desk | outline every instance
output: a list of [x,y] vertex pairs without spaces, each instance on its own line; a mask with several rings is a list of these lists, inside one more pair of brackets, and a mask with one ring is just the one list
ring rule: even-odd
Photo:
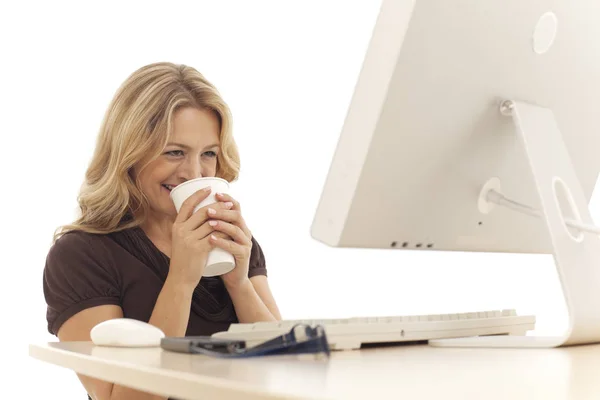
[[143,390],[183,399],[360,399],[421,399],[500,400],[515,399],[572,400],[600,399],[600,345],[592,345],[554,349],[468,349],[436,348],[425,345],[405,345],[356,351],[334,352],[329,359],[306,355],[275,356],[232,360],[168,352],[158,348],[135,349],[98,347],[88,342],[66,342],[30,345],[30,355],[35,358],[91,376]]

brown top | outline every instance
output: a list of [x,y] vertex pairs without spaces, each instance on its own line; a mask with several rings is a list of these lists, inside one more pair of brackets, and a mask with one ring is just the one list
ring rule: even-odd
[[[62,324],[72,316],[87,308],[106,304],[119,305],[122,309],[125,317],[149,321],[157,298],[165,281],[169,268],[169,258],[159,250],[139,227],[120,232],[103,235],[74,231],[65,234],[54,243],[47,256],[43,277],[43,288],[47,306],[48,331],[55,336]],[[220,277],[203,277],[194,292],[186,336],[207,335],[228,329],[230,324],[238,321],[231,299]],[[248,276],[267,275],[264,255],[256,240],[252,239],[253,244]]]

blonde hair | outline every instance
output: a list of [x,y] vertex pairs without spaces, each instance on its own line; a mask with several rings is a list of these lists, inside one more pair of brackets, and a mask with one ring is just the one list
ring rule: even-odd
[[144,66],[129,76],[117,91],[105,114],[98,136],[95,150],[78,197],[80,215],[73,223],[58,228],[54,235],[54,241],[69,231],[80,230],[90,233],[109,233],[138,226],[145,220],[149,207],[148,201],[140,189],[139,181],[133,179],[132,168],[145,159],[152,161],[161,154],[171,135],[174,113],[182,107],[192,107],[214,111],[220,123],[220,143],[221,151],[218,158],[216,175],[230,182],[238,178],[240,166],[238,150],[232,135],[232,119],[230,110],[214,86],[198,71],[188,66],[162,62]]

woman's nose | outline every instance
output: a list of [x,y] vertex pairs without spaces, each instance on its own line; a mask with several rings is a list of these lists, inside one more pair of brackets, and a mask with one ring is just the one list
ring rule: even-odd
[[180,168],[180,178],[182,178],[186,180],[189,180],[202,177],[202,166],[198,163],[185,163],[187,164],[181,167],[183,168]]

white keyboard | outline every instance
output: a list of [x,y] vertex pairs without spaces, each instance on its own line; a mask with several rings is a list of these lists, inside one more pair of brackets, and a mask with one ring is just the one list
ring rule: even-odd
[[295,324],[302,323],[313,326],[320,325],[324,326],[328,341],[332,350],[343,350],[358,349],[364,344],[422,341],[437,339],[478,336],[485,335],[517,335],[524,336],[527,331],[535,329],[535,316],[518,316],[514,309],[498,310],[452,314],[395,316],[387,317],[363,317],[339,319],[285,320],[276,322],[239,323],[230,325],[228,331],[218,332],[211,336],[218,338],[246,340],[246,345],[250,347],[280,335],[288,332]]

